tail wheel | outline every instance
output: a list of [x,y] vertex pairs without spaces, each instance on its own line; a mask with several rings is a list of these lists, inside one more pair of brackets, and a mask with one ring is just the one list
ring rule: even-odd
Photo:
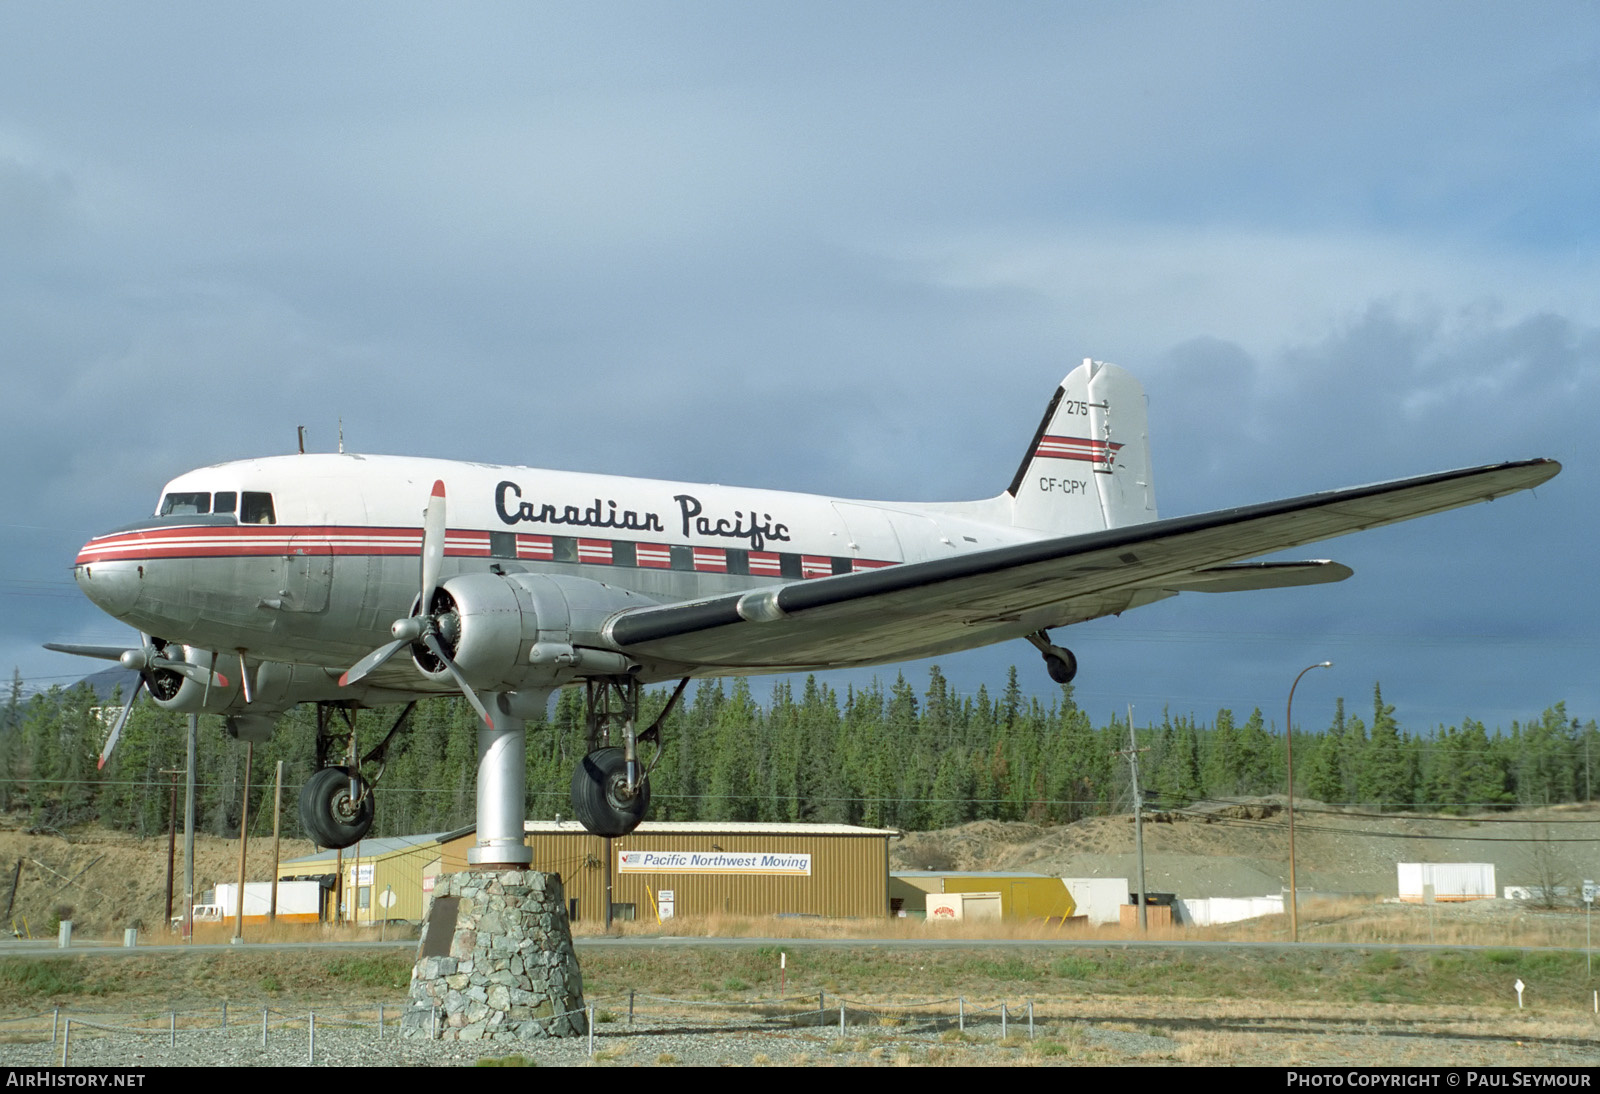
[[621,747],[605,747],[589,753],[574,771],[571,788],[571,801],[575,815],[588,831],[598,835],[612,837],[625,836],[636,828],[648,811],[650,800],[650,787],[647,779],[641,781],[636,791],[630,794],[627,787],[626,759]]
[[373,795],[360,775],[355,775],[356,795],[351,794],[352,771],[344,767],[327,767],[316,772],[302,789],[299,801],[300,818],[303,830],[317,845],[327,848],[340,849],[354,845],[364,837],[373,823],[374,813]]
[[1047,670],[1052,679],[1059,684],[1068,684],[1074,679],[1078,668],[1076,656],[1069,650],[1054,646],[1053,651],[1044,655]]

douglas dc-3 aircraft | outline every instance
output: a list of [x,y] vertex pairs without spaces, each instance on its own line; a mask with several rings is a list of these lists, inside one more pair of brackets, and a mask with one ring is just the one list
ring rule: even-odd
[[460,692],[480,714],[477,865],[524,865],[524,720],[543,712],[555,688],[582,685],[586,692],[587,750],[572,779],[573,810],[588,830],[613,837],[631,832],[645,814],[665,716],[638,728],[640,684],[678,679],[669,712],[690,678],[877,665],[1023,638],[1039,649],[1054,680],[1071,681],[1077,661],[1048,631],[1189,592],[1240,591],[1340,581],[1352,572],[1334,561],[1239,561],[1337,535],[1455,508],[1540,485],[1561,469],[1546,459],[1456,470],[1173,519],[1156,518],[1142,387],[1120,367],[1086,360],[1058,388],[1008,488],[989,500],[933,504],[873,502],[761,490],[391,456],[303,454],[226,463],[185,473],[165,486],[156,516],[87,542],[75,561],[76,582],[97,605],[145,635],[140,648],[51,645],[53,649],[120,660],[165,709],[223,715],[232,736],[259,741],[294,703],[318,703],[319,769],[301,792],[301,817],[320,845],[347,846],[362,838],[373,818],[370,769],[406,718],[364,756],[355,745],[354,710]]

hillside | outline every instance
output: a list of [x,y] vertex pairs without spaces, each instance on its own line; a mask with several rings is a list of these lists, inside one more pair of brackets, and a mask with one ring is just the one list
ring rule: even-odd
[[[1335,811],[1315,802],[1296,802],[1296,883],[1303,892],[1396,895],[1396,863],[1404,861],[1493,862],[1498,886],[1549,883],[1577,889],[1584,877],[1594,875],[1593,852],[1600,839],[1600,807],[1577,805],[1459,818]],[[1281,798],[1217,803],[1180,812],[1148,814],[1144,832],[1147,890],[1187,896],[1245,896],[1275,893],[1288,885],[1288,825]],[[1017,870],[1064,876],[1136,876],[1134,818],[1122,814],[1057,826],[981,821],[938,832],[912,834],[892,847],[891,869]]]

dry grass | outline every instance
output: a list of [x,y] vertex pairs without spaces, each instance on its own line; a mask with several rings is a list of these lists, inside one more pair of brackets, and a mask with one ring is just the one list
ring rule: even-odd
[[[1291,936],[1289,916],[1276,915],[1212,927],[1125,928],[1118,925],[1089,926],[1018,922],[931,923],[912,917],[877,920],[784,919],[719,914],[677,917],[658,927],[654,922],[614,923],[610,937],[708,937],[712,938],[923,941],[929,939],[983,941],[1073,940],[1083,942],[1163,941],[1288,942]],[[1501,901],[1438,905],[1432,910],[1419,905],[1355,901],[1302,900],[1299,941],[1329,943],[1582,948],[1585,922],[1579,912],[1536,910]],[[576,939],[608,934],[599,923],[581,922],[572,927]]]

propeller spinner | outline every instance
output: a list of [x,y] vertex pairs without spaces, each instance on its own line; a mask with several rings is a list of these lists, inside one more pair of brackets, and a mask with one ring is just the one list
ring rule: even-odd
[[468,701],[491,729],[494,724],[488,710],[444,648],[440,635],[454,629],[454,603],[439,585],[446,534],[446,492],[443,480],[435,482],[424,512],[421,551],[420,593],[410,616],[395,621],[391,627],[392,640],[369,653],[340,677],[340,686],[348,686],[359,681],[392,658],[402,648],[419,644],[447,670]]

